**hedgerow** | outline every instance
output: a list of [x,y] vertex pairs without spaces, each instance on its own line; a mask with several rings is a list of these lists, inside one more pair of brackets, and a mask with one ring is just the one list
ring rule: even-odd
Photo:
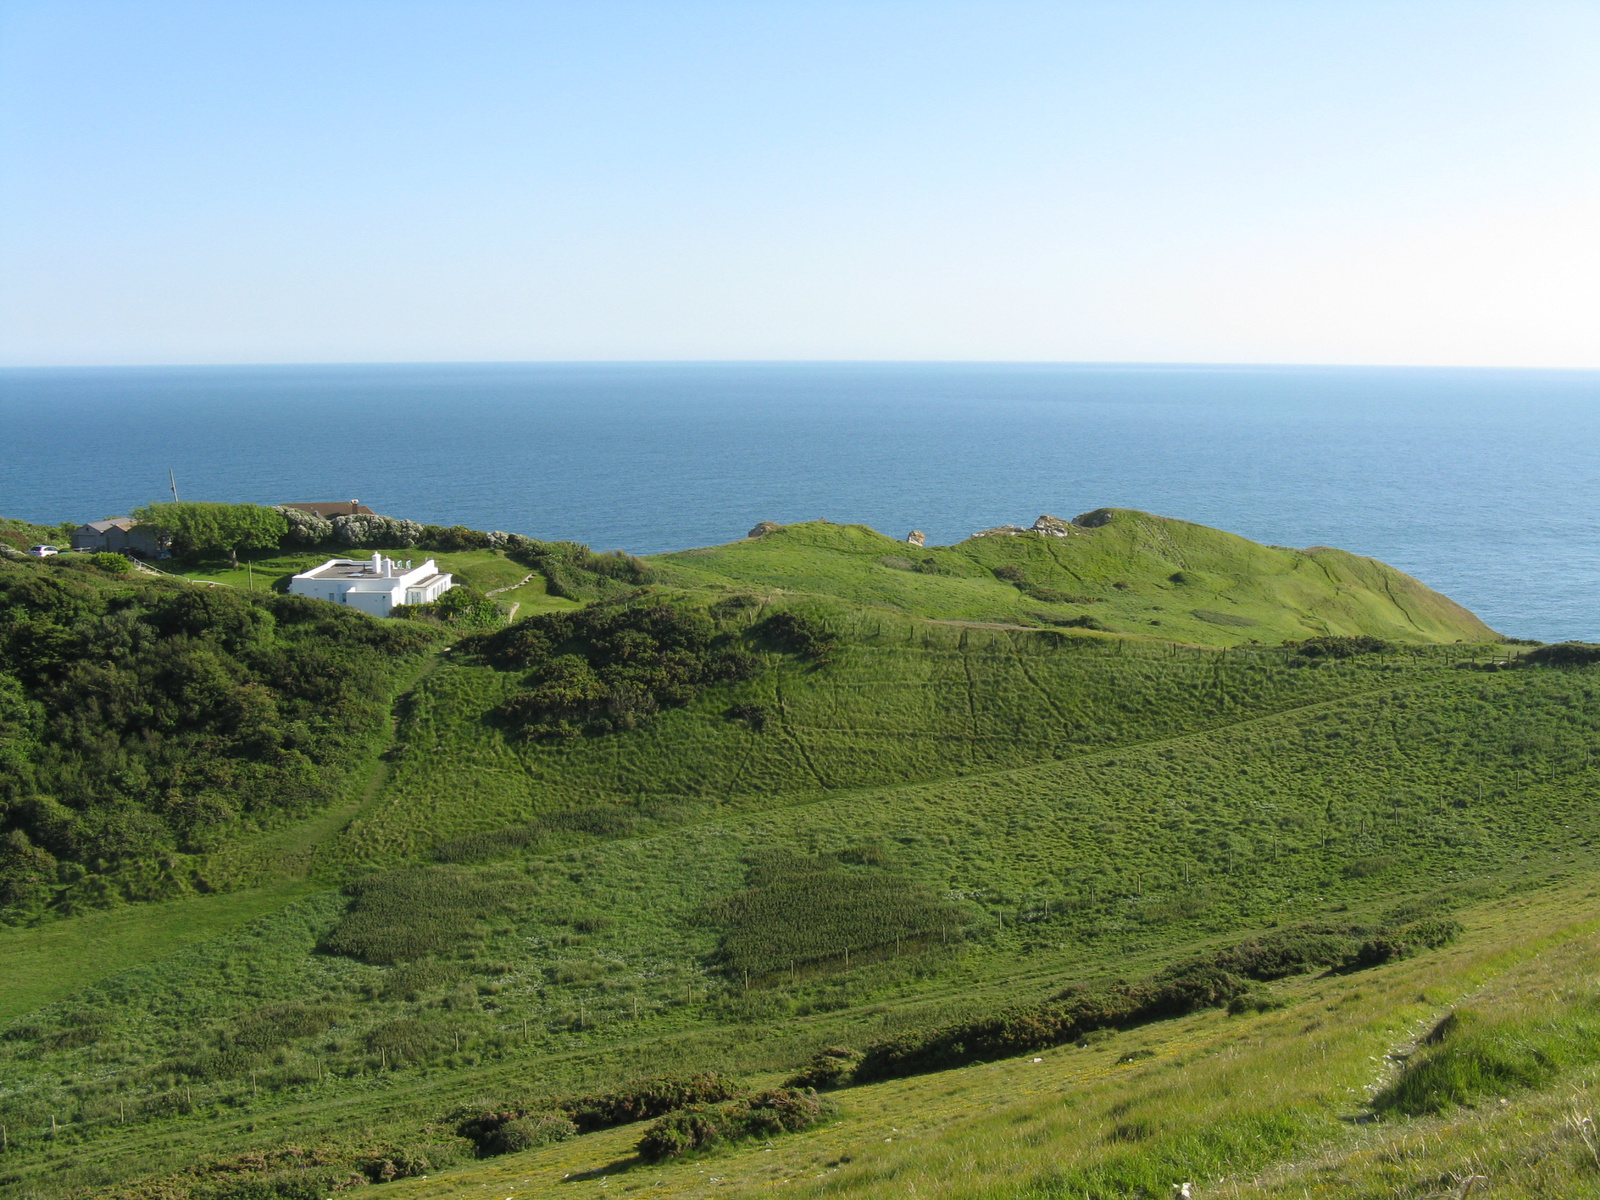
[[1390,931],[1309,927],[1287,930],[1237,945],[1168,968],[1140,982],[1097,989],[1072,989],[1043,1004],[1008,1009],[924,1032],[899,1035],[868,1046],[853,1076],[859,1082],[895,1078],[958,1066],[972,1061],[1002,1058],[1069,1042],[1100,1029],[1122,1028],[1220,1006],[1250,994],[1252,983],[1272,980],[1315,968],[1360,969],[1450,942],[1462,931],[1459,922],[1435,917]]
[[785,1087],[715,1105],[687,1107],[666,1115],[648,1129],[637,1144],[637,1152],[646,1162],[656,1162],[747,1140],[803,1130],[821,1122],[836,1110],[830,1101],[811,1090]]
[[549,1140],[559,1140],[555,1135],[565,1122],[571,1132],[584,1133],[658,1117],[684,1107],[714,1104],[739,1098],[745,1090],[734,1081],[713,1071],[693,1074],[664,1076],[639,1080],[613,1091],[555,1101],[539,1109],[514,1108],[455,1114],[457,1135],[469,1139],[485,1157],[527,1147],[513,1144],[528,1134],[540,1132]]

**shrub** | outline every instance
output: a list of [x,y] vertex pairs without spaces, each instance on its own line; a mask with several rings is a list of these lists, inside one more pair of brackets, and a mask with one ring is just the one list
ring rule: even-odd
[[639,1080],[613,1092],[576,1098],[561,1105],[581,1132],[587,1132],[652,1118],[687,1106],[713,1103],[734,1099],[744,1090],[732,1079],[714,1072],[666,1076]]
[[527,668],[526,689],[511,696],[496,710],[499,717],[526,737],[594,735],[635,728],[665,708],[687,705],[712,683],[748,678],[756,669],[756,659],[732,643],[731,635],[720,635],[707,615],[659,604],[615,608],[596,604],[579,611],[539,615],[467,644],[468,650],[501,669]]
[[333,541],[334,529],[332,522],[313,513],[303,510],[278,505],[274,510],[284,519],[286,528],[280,544],[284,549],[317,547],[328,544]]
[[742,721],[754,732],[761,732],[765,729],[769,716],[768,710],[762,705],[747,703],[730,707],[725,714],[729,720]]
[[827,662],[829,656],[836,647],[836,640],[818,620],[807,615],[790,611],[776,613],[757,624],[752,631],[758,636],[788,652],[811,659],[820,665]]
[[1577,642],[1567,642],[1542,646],[1526,654],[1521,661],[1528,664],[1556,667],[1577,667],[1588,666],[1600,661],[1600,645]]
[[385,549],[414,547],[418,545],[423,531],[423,526],[413,521],[374,514],[351,514],[337,516],[331,519],[334,542],[344,547]]
[[445,592],[434,602],[418,605],[399,605],[392,610],[391,615],[401,619],[431,619],[457,628],[478,629],[492,628],[502,623],[503,612],[492,599],[472,586],[459,582],[455,586]]
[[834,1111],[832,1104],[812,1091],[786,1087],[717,1105],[681,1109],[652,1124],[636,1146],[640,1157],[650,1163],[741,1141],[803,1130],[821,1122]]
[[124,555],[112,552],[98,552],[89,556],[88,562],[97,569],[112,575],[126,575],[131,569],[131,563]]
[[1298,655],[1309,658],[1326,657],[1343,659],[1363,654],[1387,652],[1393,648],[1389,642],[1367,635],[1347,637],[1328,635],[1311,638],[1294,644]]
[[[526,1136],[543,1136],[550,1142],[578,1132],[585,1133],[657,1117],[688,1106],[713,1104],[736,1099],[744,1090],[731,1079],[711,1071],[697,1074],[641,1079],[609,1093],[572,1098],[539,1110],[494,1110],[467,1115],[458,1112],[457,1134],[472,1141],[481,1155],[489,1156],[529,1147],[518,1143]],[[501,1134],[509,1126],[517,1126],[508,1134]]]
[[491,1155],[512,1153],[552,1144],[575,1135],[579,1130],[567,1114],[556,1112],[546,1112],[513,1118],[498,1126],[485,1142],[485,1153]]
[[862,1058],[862,1052],[851,1048],[834,1046],[827,1048],[817,1053],[806,1066],[784,1083],[784,1088],[795,1088],[825,1090],[844,1086],[850,1082],[854,1070]]

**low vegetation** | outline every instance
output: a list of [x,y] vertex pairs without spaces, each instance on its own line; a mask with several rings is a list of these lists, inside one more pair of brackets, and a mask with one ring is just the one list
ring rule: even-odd
[[[1588,860],[1600,691],[1585,647],[1508,646],[1414,580],[1337,551],[1285,552],[1132,512],[914,550],[862,529],[816,523],[648,562],[502,534],[379,518],[309,521],[282,512],[289,531],[275,549],[164,565],[238,589],[148,578],[84,555],[0,565],[1,635],[12,639],[0,701],[9,878],[36,888],[0,941],[0,998],[18,997],[0,1037],[0,1187],[30,1199],[253,1200],[382,1185],[399,1197],[563,1189],[560,1180],[651,1172],[668,1194],[734,1171],[739,1189],[944,1194],[1133,1196],[1190,1177],[1267,1171],[1367,1126],[1439,1119],[1584,1079],[1589,1012],[1575,996],[1515,1015],[1491,993],[1459,997],[1537,943],[1540,896]],[[426,550],[466,581],[449,605],[385,622],[267,590],[319,555],[353,546]],[[1397,1020],[1433,1029],[1445,1007],[1474,1011],[1373,1083]],[[168,908],[63,916],[144,896],[176,896]],[[230,807],[191,838],[196,794]],[[47,833],[102,834],[57,855]],[[1257,1095],[1264,1062],[1295,1076]],[[1485,941],[1486,923],[1516,921],[1522,933]]]

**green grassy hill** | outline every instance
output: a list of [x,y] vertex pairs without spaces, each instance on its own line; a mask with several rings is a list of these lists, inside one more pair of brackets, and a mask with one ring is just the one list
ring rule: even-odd
[[941,619],[1064,626],[1077,622],[1114,632],[1221,645],[1334,635],[1367,635],[1411,641],[1481,641],[1496,635],[1456,603],[1380,562],[1324,547],[1303,551],[1264,546],[1222,531],[1131,510],[1101,509],[1067,522],[1041,517],[1048,531],[1018,530],[975,536],[954,546],[920,548],[892,540],[864,526],[813,522],[782,527],[759,538],[654,558],[666,580],[688,586],[752,587],[831,596]]
[[[2,563],[0,630],[53,648],[72,689],[17,675],[22,713],[88,716],[86,683],[177,651],[139,631],[196,594],[232,621],[198,625],[173,645],[236,688],[277,687],[268,667],[304,678],[336,651],[364,664],[359,714],[321,807],[275,811],[203,845],[131,850],[127,861],[207,882],[141,905],[83,880],[124,878],[130,866],[59,854],[53,887],[73,905],[34,906],[0,936],[0,1182],[7,1196],[203,1200],[328,1196],[358,1178],[399,1195],[566,1194],[568,1174],[597,1189],[745,1195],[776,1186],[850,1194],[1133,1196],[1182,1167],[1247,1188],[1322,1187],[1332,1155],[1349,1177],[1389,1186],[1390,1130],[1458,1119],[1391,1108],[1373,1128],[1342,1119],[1378,1113],[1350,1089],[1411,1026],[1499,979],[1510,998],[1539,991],[1541,953],[1588,939],[1600,673],[1508,647],[1444,598],[1368,559],[1270,549],[1199,527],[1119,511],[1063,537],[997,535],[912,554],[865,528],[816,524],[652,561],[653,580],[595,589],[610,598],[587,610],[539,586],[538,615],[491,636],[341,614],[335,627],[296,625],[280,597],[102,575],[74,564]],[[1108,995],[1242,940],[1314,924],[1375,945],[1402,944],[1414,923],[1457,916],[1468,928],[1457,945],[1250,985],[1247,1010],[1197,1008],[989,1063],[843,1087],[827,1125],[677,1164],[636,1161],[637,1124],[501,1155],[471,1132],[487,1115],[543,1111],[656,1074],[716,1069],[751,1087],[776,1087],[829,1045],[860,1051],[964,1021],[1027,1013],[1063,994]],[[188,811],[126,773],[172,766],[137,724],[95,758],[96,811],[142,829]],[[46,776],[70,810],[73,774],[12,737],[7,817],[50,815],[26,788]],[[534,586],[497,551],[470,550],[456,561],[480,588]],[[1580,1054],[1521,1087],[1540,1097],[1588,1079]],[[211,757],[256,753],[191,716]],[[1586,1021],[1553,993],[1542,1021]],[[96,649],[118,612],[123,659]],[[363,658],[372,638],[394,636],[386,667]]]

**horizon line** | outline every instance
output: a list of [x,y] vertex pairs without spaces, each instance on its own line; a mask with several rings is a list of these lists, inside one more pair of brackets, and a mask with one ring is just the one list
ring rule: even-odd
[[735,367],[785,366],[790,367],[984,367],[1179,370],[1286,370],[1525,372],[1600,374],[1600,366],[1545,366],[1433,363],[1350,363],[1303,361],[1220,361],[1192,360],[792,358],[604,358],[538,359],[440,359],[371,359],[130,363],[64,363],[0,364],[0,374],[39,371],[129,371],[399,367]]

